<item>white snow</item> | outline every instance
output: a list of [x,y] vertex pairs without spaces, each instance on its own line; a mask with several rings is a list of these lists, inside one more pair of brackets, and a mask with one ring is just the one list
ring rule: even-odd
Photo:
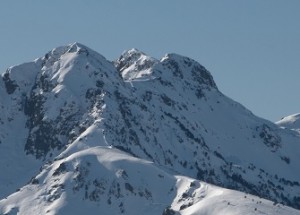
[[276,122],[276,124],[284,128],[286,128],[300,132],[300,113],[296,113],[298,114],[292,114],[294,115],[287,116],[281,119],[280,121]]

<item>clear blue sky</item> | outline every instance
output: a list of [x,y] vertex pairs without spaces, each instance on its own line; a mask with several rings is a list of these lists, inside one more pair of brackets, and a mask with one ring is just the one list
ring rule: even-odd
[[198,61],[211,72],[219,88],[223,93],[244,105],[257,115],[270,120],[275,121],[286,115],[300,112],[300,0],[206,0],[72,0],[28,0],[24,1],[8,0],[0,0],[0,68],[1,74],[9,66],[32,60],[43,55],[54,47],[71,43],[77,41],[89,46],[103,55],[110,60],[117,58],[124,50],[135,47],[154,57],[159,58],[166,53],[175,52],[192,58]]

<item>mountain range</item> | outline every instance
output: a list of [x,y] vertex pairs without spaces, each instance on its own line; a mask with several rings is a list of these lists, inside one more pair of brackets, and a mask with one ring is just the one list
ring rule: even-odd
[[98,53],[79,43],[75,43],[53,49],[44,56],[33,61],[8,68],[2,75],[0,82],[0,170],[0,214],[160,214],[164,215],[181,214],[300,214],[300,114],[286,117],[276,123],[257,117],[245,107],[229,98],[220,92],[209,71],[193,59],[175,54],[167,54],[159,60],[155,59],[136,49],[125,51],[116,61],[110,61]]

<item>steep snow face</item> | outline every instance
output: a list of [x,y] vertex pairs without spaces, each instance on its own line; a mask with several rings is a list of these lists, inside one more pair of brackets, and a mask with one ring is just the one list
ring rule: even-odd
[[82,45],[76,43],[69,46],[57,48],[52,51],[43,58],[43,66],[36,78],[35,84],[32,88],[26,101],[24,113],[29,117],[27,122],[27,126],[30,130],[28,138],[25,147],[27,153],[34,154],[38,158],[44,157],[52,149],[60,150],[75,139],[80,131],[81,133],[98,119],[98,115],[102,112],[102,108],[105,104],[104,99],[106,92],[112,92],[122,83],[121,78],[118,74],[113,65],[102,56]]
[[81,44],[77,43],[54,49],[43,57],[32,62],[9,68],[2,76],[0,84],[1,89],[0,136],[1,169],[4,173],[0,175],[0,196],[4,197],[15,190],[23,184],[29,181],[43,163],[54,157],[81,134],[90,126],[100,123],[100,115],[105,106],[104,97],[107,92],[113,92],[115,88],[122,84],[122,80],[112,63],[107,61],[104,57]]
[[209,185],[203,182],[183,176],[175,176],[162,170],[153,163],[132,156],[116,149],[108,147],[93,147],[75,153],[44,167],[43,171],[32,179],[30,183],[17,192],[0,201],[0,214],[12,214],[16,213],[25,215],[34,214],[99,214],[126,214],[130,215],[141,214],[161,214],[165,215],[176,214],[188,215],[193,214],[210,214],[214,215],[235,214],[270,214],[275,215],[283,214],[298,215],[299,211],[280,205],[275,205],[271,202],[254,196]]
[[276,122],[276,124],[282,127],[298,131],[299,133],[300,131],[300,113],[296,114],[295,114],[282,118],[280,121]]
[[[300,177],[299,164],[300,138],[295,133],[255,116],[243,106],[223,95],[218,89],[210,73],[202,66],[192,59],[175,54],[168,54],[160,60],[156,60],[135,49],[124,52],[120,58],[114,62],[109,62],[101,55],[79,43],[54,49],[43,57],[32,62],[8,69],[0,81],[1,108],[0,117],[0,155],[3,160],[0,164],[5,173],[0,175],[0,195],[6,196],[37,175],[40,166],[46,163],[41,170],[44,174],[52,168],[48,167],[49,163],[57,163],[63,160],[78,156],[85,150],[101,146],[110,156],[122,157],[124,152],[129,153],[124,161],[133,157],[151,161],[156,165],[171,172],[212,183],[220,186],[250,193],[300,209]],[[95,167],[109,175],[114,174],[103,171],[103,162],[93,162]],[[73,181],[75,169],[70,168],[66,181]],[[73,190],[68,189],[62,192],[69,198]],[[56,205],[57,209],[67,207],[63,201]],[[47,187],[56,178],[50,173]],[[114,161],[107,159],[106,163],[111,166]],[[3,208],[7,208],[8,201],[4,201]],[[97,159],[105,154],[98,152]],[[15,205],[21,200],[17,197]],[[94,184],[92,177],[89,184]],[[154,185],[153,190],[160,189]],[[16,177],[24,173],[24,177]],[[45,195],[37,191],[37,195]],[[169,199],[174,202],[174,196]]]

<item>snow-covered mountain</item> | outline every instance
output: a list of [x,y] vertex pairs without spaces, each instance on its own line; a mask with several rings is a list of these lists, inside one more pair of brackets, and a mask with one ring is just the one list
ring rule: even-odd
[[[78,43],[54,49],[43,57],[32,62],[9,68],[2,76],[0,83],[0,154],[1,158],[0,193],[0,214],[70,214],[95,213],[99,211],[105,214],[146,214],[195,214],[300,214],[300,212],[276,203],[281,203],[300,210],[300,133],[287,129],[255,116],[243,106],[222,94],[218,89],[210,73],[200,64],[189,58],[174,54],[168,54],[159,61],[135,49],[124,52],[115,62],[108,61],[102,55]],[[274,203],[260,198],[270,199]]]

